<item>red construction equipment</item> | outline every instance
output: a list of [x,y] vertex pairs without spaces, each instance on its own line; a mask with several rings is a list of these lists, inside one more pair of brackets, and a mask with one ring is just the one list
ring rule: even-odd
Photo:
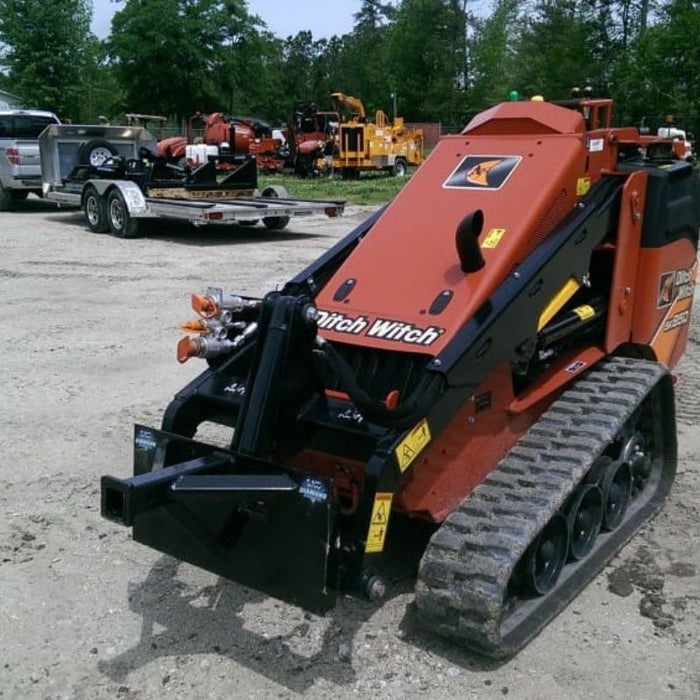
[[[611,100],[585,98],[559,103],[514,101],[496,106],[476,116],[460,134],[444,137],[396,197],[279,290],[257,300],[213,289],[192,298],[201,323],[186,326],[198,335],[181,340],[177,359],[204,358],[209,366],[168,405],[160,430],[136,426],[134,476],[124,479],[102,477],[102,514],[133,528],[134,540],[246,585],[319,611],[333,606],[338,589],[381,600],[390,584],[391,555],[405,551],[406,523],[422,522],[431,532],[417,571],[416,610],[424,626],[490,656],[516,653],[574,598],[662,505],[671,487],[677,462],[672,368],[685,350],[697,271],[700,195],[697,173],[669,149],[653,152],[635,128],[611,128]],[[230,427],[231,444],[220,448],[197,440],[197,426],[207,421]]]
[[[158,154],[183,166],[197,167],[206,163],[208,158],[229,155],[252,154],[256,156],[256,161],[259,169],[271,172],[281,171],[285,158],[280,152],[284,144],[284,136],[280,133],[275,135],[271,127],[261,120],[250,117],[232,117],[219,112],[208,114],[202,114],[198,112],[188,119],[188,133],[186,137],[171,137],[158,142]],[[203,132],[200,136],[194,135],[199,131]]]

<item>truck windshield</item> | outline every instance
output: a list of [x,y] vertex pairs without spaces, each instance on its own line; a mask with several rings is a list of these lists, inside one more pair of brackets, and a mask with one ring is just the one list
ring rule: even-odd
[[47,125],[56,123],[56,120],[50,116],[26,115],[0,115],[0,138],[37,138]]

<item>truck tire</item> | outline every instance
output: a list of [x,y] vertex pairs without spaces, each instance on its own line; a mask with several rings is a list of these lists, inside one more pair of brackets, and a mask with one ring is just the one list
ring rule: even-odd
[[83,210],[86,221],[89,228],[93,233],[104,233],[109,230],[109,226],[107,218],[107,208],[105,200],[97,191],[94,186],[89,186],[86,190],[83,199]]
[[[284,229],[288,224],[290,220],[290,216],[278,216],[276,217],[264,217],[263,222],[266,228],[276,230]],[[282,186],[276,186],[272,185],[264,189],[262,193],[262,197],[275,198],[288,198],[288,191]]]
[[393,168],[393,176],[398,177],[404,178],[407,174],[407,164],[405,158],[396,158]]
[[11,191],[5,188],[0,183],[0,211],[7,211],[12,208],[13,200]]
[[78,160],[79,164],[97,167],[101,166],[108,158],[115,156],[117,152],[113,145],[104,139],[94,139],[81,145],[78,154]]
[[114,236],[120,238],[133,238],[138,236],[138,220],[132,218],[129,213],[126,203],[122,194],[118,189],[112,189],[108,195],[106,211],[108,225],[110,233]]

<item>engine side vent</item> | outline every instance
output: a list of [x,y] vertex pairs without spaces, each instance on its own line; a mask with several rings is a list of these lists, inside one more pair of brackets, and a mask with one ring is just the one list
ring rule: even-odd
[[535,229],[528,242],[527,255],[531,252],[544,241],[556,226],[571,210],[574,204],[570,199],[567,188],[562,188],[559,192],[555,200],[550,208],[540,221]]

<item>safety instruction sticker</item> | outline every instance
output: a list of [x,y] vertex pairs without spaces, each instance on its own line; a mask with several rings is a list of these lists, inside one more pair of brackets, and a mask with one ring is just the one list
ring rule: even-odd
[[590,190],[591,184],[591,177],[583,177],[577,179],[576,192],[577,196],[584,196]]
[[395,451],[399,467],[402,473],[406,470],[415,459],[420,452],[431,440],[431,435],[427,419],[422,419],[411,431],[398,446]]
[[387,530],[393,496],[393,493],[376,493],[373,505],[371,518],[366,541],[365,553],[377,553],[383,551]]
[[486,236],[481,244],[481,249],[491,249],[495,248],[500,242],[502,238],[506,233],[506,229],[502,228],[491,228],[488,232]]

